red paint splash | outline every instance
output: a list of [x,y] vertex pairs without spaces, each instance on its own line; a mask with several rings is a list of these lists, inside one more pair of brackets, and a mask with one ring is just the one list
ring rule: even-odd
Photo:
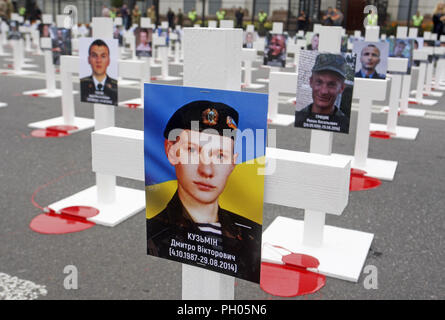
[[376,188],[380,186],[382,182],[378,179],[370,177],[365,176],[366,172],[366,171],[361,170],[357,169],[351,169],[350,182],[350,191],[362,191]]
[[320,263],[316,258],[308,255],[296,253],[280,246],[268,244],[273,250],[278,249],[282,249],[290,253],[286,255],[282,255],[282,261],[285,265],[263,262],[261,265],[260,288],[266,292],[275,296],[286,297],[293,297],[303,295],[312,294],[318,291],[325,285],[326,281],[325,276],[318,273],[307,270],[308,268],[317,269]]
[[[75,173],[80,172],[78,170],[67,173],[45,184],[38,187],[33,193],[31,197],[31,203],[43,212],[37,216],[33,218],[29,225],[30,229],[36,232],[44,234],[64,234],[82,231],[93,227],[95,224],[86,219],[98,215],[99,211],[96,208],[84,206],[74,206],[61,209],[59,214],[49,208],[44,208],[36,202],[35,198],[38,192],[52,184],[56,183],[63,178],[74,174]],[[84,168],[82,171],[87,171]]]
[[370,131],[370,136],[374,138],[383,139],[391,139],[394,135],[394,133],[384,131],[380,131],[376,130],[378,131]]
[[131,109],[135,109],[141,106],[139,105],[141,104],[133,103],[127,103],[126,106]]
[[[93,227],[96,224],[85,219],[87,218],[79,216],[63,214],[64,213],[58,214],[52,211],[52,212],[40,214],[32,219],[29,226],[33,231],[44,234],[64,234],[82,231]],[[87,211],[96,210],[98,213],[97,209],[92,208]]]
[[271,295],[283,297],[292,297],[304,295],[313,294],[320,290],[326,284],[326,277],[320,274],[308,271],[308,270],[290,265],[281,265],[263,262],[261,265],[260,288]]
[[31,136],[38,138],[55,138],[64,137],[70,135],[72,131],[79,129],[77,128],[79,127],[68,125],[55,125],[57,126],[52,126],[48,127],[45,129],[38,129],[34,130],[31,132]]

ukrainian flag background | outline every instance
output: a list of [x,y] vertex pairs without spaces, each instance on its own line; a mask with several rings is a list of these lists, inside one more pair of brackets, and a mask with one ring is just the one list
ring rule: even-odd
[[168,121],[175,111],[187,103],[198,100],[207,100],[215,102],[225,103],[235,109],[239,114],[238,129],[242,131],[246,129],[252,130],[255,143],[253,152],[246,152],[246,139],[238,133],[234,151],[239,154],[236,167],[229,178],[224,191],[219,198],[219,203],[222,208],[243,216],[257,223],[262,224],[264,183],[264,175],[258,175],[259,170],[264,168],[267,131],[267,112],[268,96],[264,94],[166,85],[152,84],[144,84],[144,143],[145,165],[146,211],[146,218],[149,219],[155,216],[165,208],[177,189],[177,182],[174,167],[170,165],[165,152],[163,131]]

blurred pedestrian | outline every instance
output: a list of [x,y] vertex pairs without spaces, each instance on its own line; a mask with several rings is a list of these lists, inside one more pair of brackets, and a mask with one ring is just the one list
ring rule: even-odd
[[174,29],[174,26],[175,14],[171,8],[168,8],[167,17],[169,28]]
[[142,14],[137,4],[136,4],[133,9],[132,12],[132,24],[135,24],[140,25],[140,19]]
[[120,10],[120,16],[122,17],[123,25],[126,30],[128,30],[129,26],[129,12],[126,4],[123,4]]
[[235,14],[236,22],[236,28],[243,28],[243,24],[244,12],[242,8],[240,7],[236,10]]
[[190,19],[192,27],[194,25],[197,19],[197,13],[194,7],[188,14],[188,18]]
[[184,17],[181,9],[179,7],[177,17],[177,25],[181,26],[181,29],[183,25],[183,21]]
[[305,31],[306,31],[307,23],[307,18],[306,14],[304,10],[301,10],[297,20],[298,22],[298,31],[302,30]]
[[105,5],[103,5],[102,12],[102,17],[110,17],[110,12],[109,8]]

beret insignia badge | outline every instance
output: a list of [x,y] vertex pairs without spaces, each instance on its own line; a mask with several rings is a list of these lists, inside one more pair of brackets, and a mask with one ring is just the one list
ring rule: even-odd
[[216,109],[212,108],[208,108],[202,112],[202,120],[203,124],[210,126],[212,126],[217,125],[218,121],[219,115]]

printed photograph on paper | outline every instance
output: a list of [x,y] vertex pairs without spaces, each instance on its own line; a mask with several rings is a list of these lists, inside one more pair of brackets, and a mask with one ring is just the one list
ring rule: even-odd
[[266,65],[274,67],[285,67],[286,63],[286,35],[282,34],[275,34],[269,33],[266,38],[265,44],[263,65]]
[[375,42],[367,42],[358,40],[354,42],[353,49],[353,53],[357,56],[357,60],[355,72],[355,78],[365,78],[385,80],[388,67],[389,43],[385,41]]
[[79,38],[79,45],[80,69],[79,71],[80,85],[80,94],[82,102],[95,103],[111,105],[117,105],[118,95],[118,39],[107,39]]
[[389,57],[403,58],[407,58],[408,60],[407,74],[411,74],[411,70],[413,63],[413,61],[414,39],[401,39],[391,38],[386,40],[389,42]]
[[355,53],[343,53],[339,54],[323,53],[316,51],[302,50],[300,54],[298,73],[296,102],[295,127],[328,131],[343,133],[349,133],[349,128],[356,59]]
[[135,32],[136,44],[136,56],[143,57],[151,57],[152,55],[152,29],[150,28],[136,28],[134,34]]
[[255,40],[256,42],[256,33],[254,32],[248,31],[250,32],[244,32],[243,43],[243,48],[249,48],[249,49],[253,48],[253,44]]
[[60,65],[60,55],[72,55],[71,38],[71,30],[64,28],[56,28],[54,27],[50,33],[52,37],[52,45],[53,65]]
[[264,169],[267,120],[267,95],[254,93],[153,84],[144,84],[144,123],[146,210],[147,254],[192,265],[258,283],[260,279],[262,221],[263,213],[264,175],[258,174]]

